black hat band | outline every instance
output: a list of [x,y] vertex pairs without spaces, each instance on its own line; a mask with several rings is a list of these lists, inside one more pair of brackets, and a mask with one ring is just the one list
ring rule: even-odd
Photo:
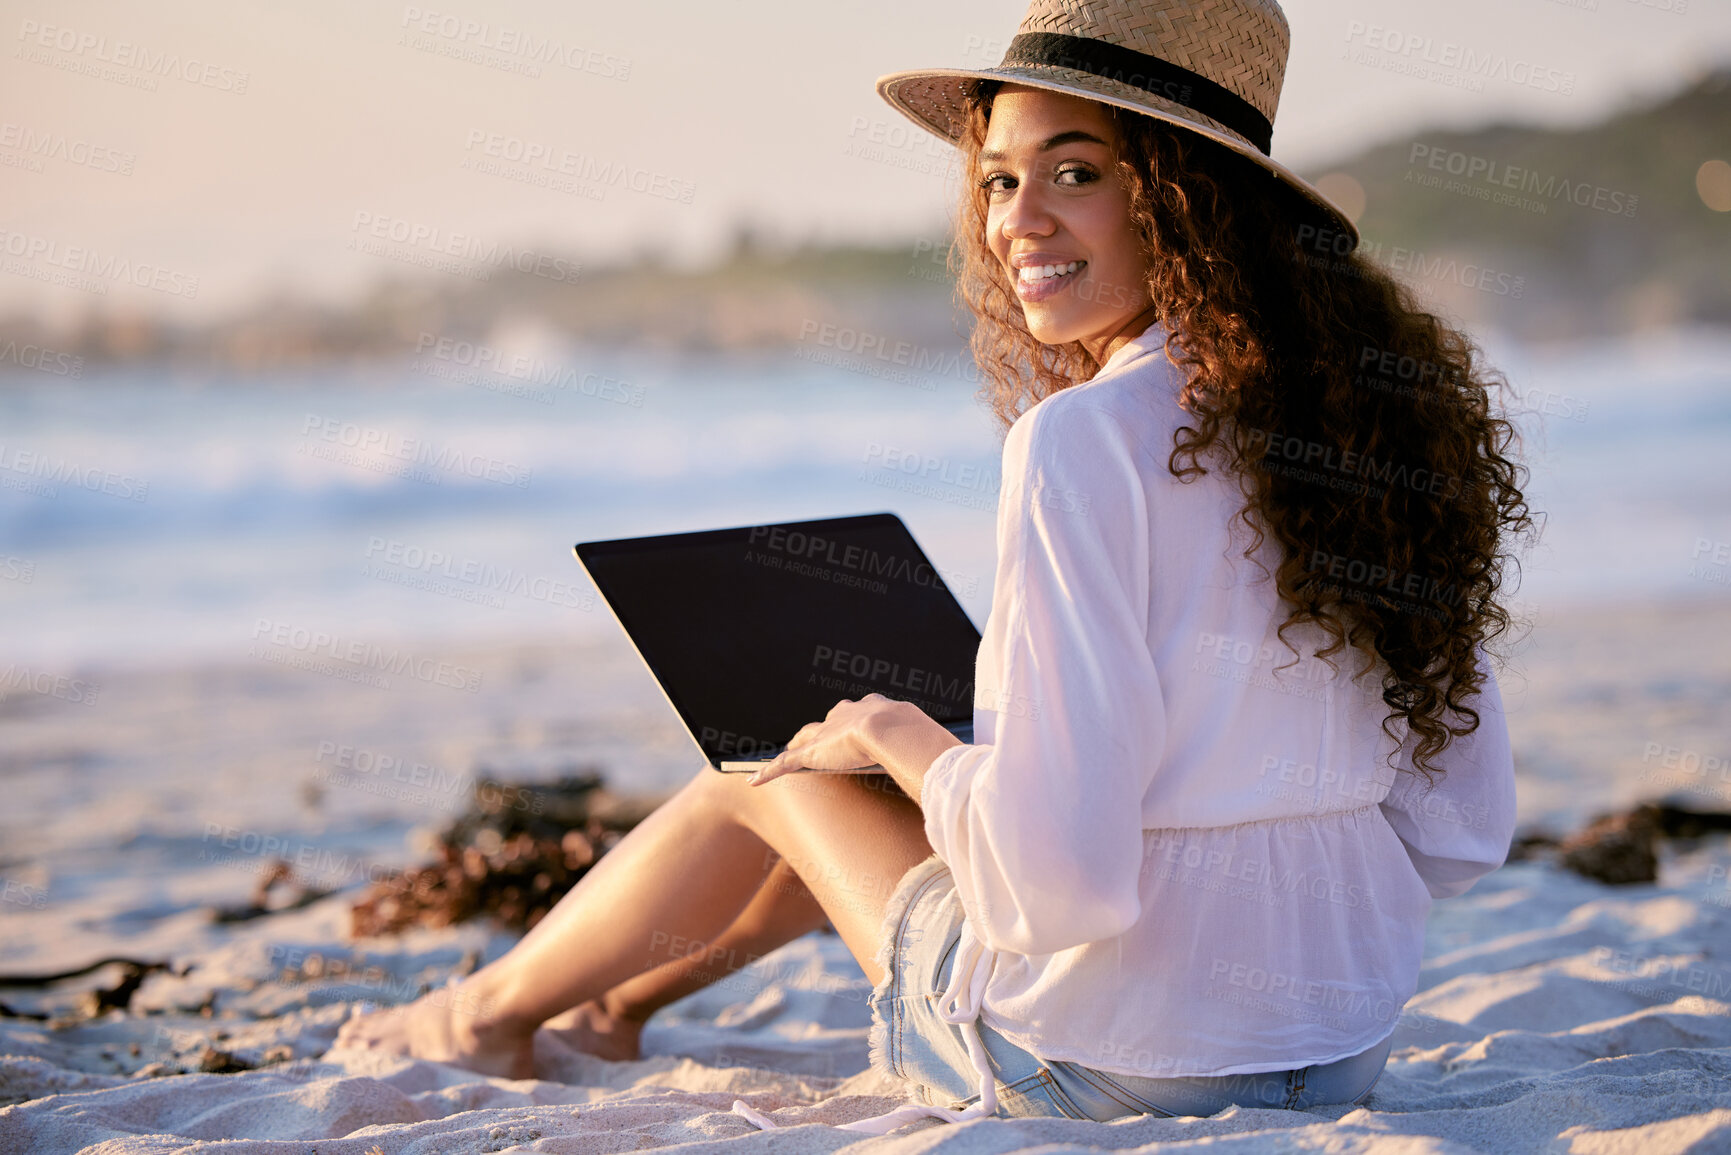
[[1041,65],[1065,68],[1121,83],[1150,93],[1198,112],[1233,130],[1267,155],[1271,150],[1272,124],[1257,108],[1227,88],[1191,70],[1149,54],[1100,40],[1055,33],[1023,33],[1012,38],[1001,66]]

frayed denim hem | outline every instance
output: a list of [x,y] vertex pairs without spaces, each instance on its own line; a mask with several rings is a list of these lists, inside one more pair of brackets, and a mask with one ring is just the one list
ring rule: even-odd
[[[892,993],[899,985],[901,933],[908,908],[921,887],[935,871],[947,868],[935,852],[926,859],[910,868],[899,880],[886,901],[875,960],[882,976],[868,997],[871,1019],[868,1037],[868,1061],[872,1068],[888,1076],[906,1081],[893,1065],[890,1053],[891,1008]],[[909,1083],[910,1092],[915,1091],[915,1084]]]

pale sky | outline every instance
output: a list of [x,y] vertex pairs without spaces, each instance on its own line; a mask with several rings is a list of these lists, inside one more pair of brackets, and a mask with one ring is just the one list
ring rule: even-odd
[[[93,307],[195,318],[237,310],[276,289],[341,299],[438,248],[507,243],[544,255],[607,259],[650,244],[681,264],[711,259],[737,219],[749,219],[785,238],[896,239],[938,236],[947,218],[946,150],[905,134],[902,121],[872,90],[877,75],[910,67],[996,64],[1025,7],[1016,0],[667,0],[653,4],[558,0],[151,0],[0,0],[0,307],[61,319]],[[1274,157],[1310,172],[1373,142],[1501,119],[1555,125],[1584,124],[1731,60],[1731,0],[1287,0],[1294,42],[1274,137]],[[1474,92],[1458,74],[1438,80],[1401,73],[1394,46],[1425,43],[1434,59],[1448,50],[1508,57],[1508,73],[1541,78],[1530,86],[1490,77]],[[391,247],[392,257],[349,247],[371,230],[419,230],[420,243]],[[551,59],[525,75],[523,40],[559,43],[575,67]],[[544,152],[553,168],[509,160],[520,149]],[[111,270],[106,282],[67,272],[94,262]],[[595,182],[596,165],[641,186]],[[535,175],[571,186],[559,190],[512,178]],[[1382,68],[1361,55],[1380,45]]]

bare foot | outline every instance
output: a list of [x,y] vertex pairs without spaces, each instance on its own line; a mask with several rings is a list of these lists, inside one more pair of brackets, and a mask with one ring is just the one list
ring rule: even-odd
[[344,1023],[332,1049],[368,1050],[452,1064],[484,1074],[514,1078],[533,1078],[533,1029],[520,1029],[491,1014],[491,1008],[458,985],[432,991],[410,1004],[365,1014],[356,1012]]
[[600,1000],[590,1000],[548,1020],[542,1028],[573,1049],[612,1061],[630,1061],[640,1058],[640,1037],[644,1022],[608,1012]]

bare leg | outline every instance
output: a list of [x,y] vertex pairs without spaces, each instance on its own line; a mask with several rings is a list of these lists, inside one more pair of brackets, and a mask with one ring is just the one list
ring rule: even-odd
[[644,971],[682,958],[691,941],[712,942],[732,926],[759,891],[779,854],[815,897],[872,983],[881,978],[875,959],[885,900],[903,873],[929,855],[920,809],[881,777],[796,774],[753,788],[739,776],[704,771],[628,835],[510,952],[448,992],[435,992],[407,1008],[351,1020],[339,1035],[338,1046],[365,1047],[455,1063],[485,1072],[525,1077],[532,1072],[532,1032],[547,1019],[604,995]]
[[685,957],[644,971],[605,993],[546,1021],[543,1027],[577,1050],[614,1061],[631,1060],[640,1057],[640,1036],[645,1023],[656,1011],[745,966],[798,937],[827,923],[827,917],[819,903],[785,860],[778,860],[766,881],[734,923],[711,943],[696,943]]

